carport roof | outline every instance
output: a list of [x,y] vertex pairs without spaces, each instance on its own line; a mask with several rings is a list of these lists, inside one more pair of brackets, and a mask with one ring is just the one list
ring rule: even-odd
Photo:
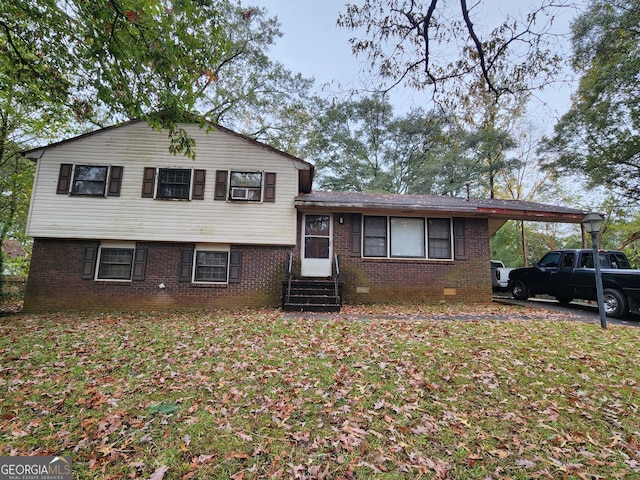
[[539,203],[516,200],[496,199],[463,198],[446,196],[389,194],[382,193],[339,192],[313,191],[295,198],[295,206],[304,210],[316,210],[389,214],[411,214],[426,213],[467,217],[481,217],[489,219],[489,232],[491,236],[508,220],[520,220],[542,222],[571,223],[580,223],[588,212],[578,209]]

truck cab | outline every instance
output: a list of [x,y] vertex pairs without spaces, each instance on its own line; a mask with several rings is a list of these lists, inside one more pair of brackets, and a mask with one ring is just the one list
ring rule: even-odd
[[[573,299],[596,300],[594,257],[593,250],[577,249],[575,250],[554,250],[547,253],[532,267],[514,269],[509,275],[509,288],[516,299],[522,300],[540,294],[552,295],[561,303],[570,303]],[[633,270],[624,252],[603,250],[598,255],[601,268],[605,293],[605,309],[608,315],[614,317],[624,316],[630,310],[640,312],[640,270]]]

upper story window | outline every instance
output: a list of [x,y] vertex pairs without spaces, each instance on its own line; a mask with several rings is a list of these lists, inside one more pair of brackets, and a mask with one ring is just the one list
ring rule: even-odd
[[230,174],[230,199],[235,200],[260,201],[262,196],[262,172],[244,172],[232,171]]
[[104,196],[106,187],[107,180],[108,166],[76,165],[75,167],[73,183],[71,193],[77,195],[87,195]]
[[160,168],[158,174],[156,198],[163,198],[186,199],[190,199],[191,177],[191,169],[172,169]]
[[65,194],[100,197],[109,196],[119,196],[122,181],[123,171],[123,167],[119,166],[79,164],[61,164],[60,167],[56,192],[58,194]]
[[144,169],[142,189],[142,198],[148,198],[190,200],[204,200],[204,194],[206,174],[206,170],[200,169],[163,168],[148,167]]
[[276,188],[276,173],[267,172],[234,171],[222,170],[216,171],[216,178],[214,200],[229,201],[270,202],[275,202]]
[[452,230],[451,218],[397,217],[374,216],[363,216],[363,257],[372,257],[448,259],[453,259]]

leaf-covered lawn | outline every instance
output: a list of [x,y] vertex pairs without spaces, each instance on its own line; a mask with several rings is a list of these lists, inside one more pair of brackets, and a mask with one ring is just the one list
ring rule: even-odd
[[[443,311],[417,313],[390,307],[376,311],[351,307],[346,312],[373,314],[359,319],[342,315],[317,319],[284,317],[279,311],[159,313],[87,315],[12,316],[0,319],[0,455],[72,455],[77,478],[225,479],[276,478],[326,479],[507,478],[589,479],[640,478],[640,350],[640,328],[612,326],[603,331],[596,325],[560,319],[523,319],[523,311],[514,307],[479,308],[483,321],[468,321],[470,310],[465,310],[466,321],[442,320]],[[497,312],[513,316],[511,321],[485,319]],[[387,319],[390,312],[404,314],[398,319]]]

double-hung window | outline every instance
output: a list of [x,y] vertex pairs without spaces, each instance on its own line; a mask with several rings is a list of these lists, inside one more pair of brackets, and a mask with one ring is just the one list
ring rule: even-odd
[[158,172],[158,177],[156,198],[171,199],[190,199],[191,177],[191,169],[180,169],[160,168]]
[[387,217],[377,216],[364,216],[364,257],[387,257]]
[[122,166],[104,165],[78,164],[67,164],[65,163],[60,165],[57,185],[56,194],[63,195],[103,197],[119,197],[120,193],[124,168]]
[[107,182],[108,168],[107,166],[86,165],[76,165],[74,171],[74,176],[71,190],[71,194],[77,195],[104,196]]
[[428,248],[429,258],[438,259],[452,259],[451,223],[449,218],[430,218],[428,221]]
[[203,249],[204,250],[196,250],[195,258],[194,279],[195,282],[209,282],[222,283],[227,282],[228,274],[229,252]]
[[276,200],[276,172],[270,172],[242,171],[217,170],[215,183],[214,200],[218,201],[239,202],[274,203]]
[[203,200],[206,175],[206,170],[202,169],[178,168],[162,168],[146,167],[144,171],[142,187],[142,198],[149,198],[185,200]]
[[230,199],[233,200],[261,201],[262,193],[262,172],[248,172],[230,171]]
[[241,255],[237,253],[231,254],[229,245],[215,244],[197,244],[194,248],[182,250],[181,254],[180,269],[180,281],[204,284],[222,284],[235,282],[239,282]]
[[130,280],[132,271],[134,248],[114,248],[104,247],[100,249],[100,259],[97,278],[105,280]]
[[135,242],[119,242],[107,241],[100,244],[85,247],[81,273],[81,278],[87,280],[120,281],[143,281],[145,277],[147,254],[147,248],[138,248]]
[[371,216],[363,216],[363,257],[392,258],[418,258],[441,259],[452,259],[453,252],[451,226],[451,220],[446,218],[400,217]]

